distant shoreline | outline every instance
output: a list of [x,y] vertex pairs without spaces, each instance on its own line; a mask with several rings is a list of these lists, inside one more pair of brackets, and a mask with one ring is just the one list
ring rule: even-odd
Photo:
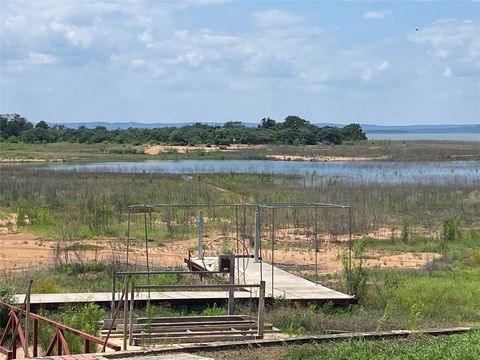
[[366,131],[366,135],[369,140],[381,140],[404,141],[459,141],[476,142],[480,142],[480,133],[470,132],[464,132],[460,133],[452,132],[417,132],[383,131],[376,131],[370,132]]

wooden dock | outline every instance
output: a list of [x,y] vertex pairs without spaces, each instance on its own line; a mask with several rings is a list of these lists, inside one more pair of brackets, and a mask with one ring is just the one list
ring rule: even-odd
[[[236,260],[235,278],[237,284],[253,284],[258,283],[263,279],[266,283],[266,298],[267,302],[277,298],[281,298],[295,302],[324,304],[330,302],[336,305],[356,304],[357,300],[355,297],[339,292],[290,273],[268,263],[254,262],[253,258],[241,258]],[[228,299],[228,291],[152,291],[136,293],[135,299],[140,303],[145,303],[149,300],[158,304],[167,303],[177,305],[201,305],[219,303],[225,303]],[[33,308],[43,307],[48,308],[56,308],[64,304],[74,304],[95,303],[108,308],[111,304],[112,292],[98,292],[96,293],[69,293],[47,294],[31,294],[31,304]],[[216,271],[217,258],[206,258],[203,260],[191,259],[191,264],[198,270]],[[240,301],[258,298],[257,289],[250,291],[246,288],[235,292],[235,298]],[[25,295],[17,293],[16,298],[17,303],[23,303]],[[120,292],[115,299],[120,300]]]
[[[254,262],[254,258],[236,258],[235,271],[236,283],[240,284],[244,283],[247,284],[258,283],[263,279],[266,283],[266,298],[283,298],[287,300],[305,302],[319,303],[321,304],[331,302],[338,305],[343,304],[355,304],[358,300],[353,296],[348,295],[313,282],[299,276],[290,273],[277,267],[265,262]],[[214,271],[218,269],[218,258],[206,258],[202,260],[198,259],[191,259],[191,263],[198,269]]]

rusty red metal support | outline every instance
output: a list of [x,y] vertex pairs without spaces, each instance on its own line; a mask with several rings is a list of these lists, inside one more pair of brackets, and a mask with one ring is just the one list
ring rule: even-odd
[[[65,332],[79,336],[84,339],[84,353],[89,353],[91,350],[91,343],[95,343],[109,348],[115,351],[119,351],[121,347],[113,343],[107,342],[100,338],[70,327],[60,323],[33,313],[29,313],[28,316],[33,322],[33,357],[38,356],[38,328],[39,322],[55,327],[55,332],[46,349],[46,355],[51,355],[56,350],[57,355],[70,355],[70,350],[65,336]],[[0,340],[0,353],[6,355],[8,360],[12,360],[16,358],[17,341],[19,341],[23,348],[27,347],[25,336],[19,317],[27,312],[24,310],[0,301],[0,307],[9,309],[9,316],[8,321]],[[9,348],[5,346],[8,340],[11,340]]]

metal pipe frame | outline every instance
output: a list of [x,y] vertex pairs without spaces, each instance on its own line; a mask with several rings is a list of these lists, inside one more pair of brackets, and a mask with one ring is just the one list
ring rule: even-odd
[[[130,238],[130,223],[131,219],[130,212],[144,212],[145,220],[145,233],[147,233],[146,220],[147,209],[150,214],[157,209],[173,208],[177,207],[192,208],[213,208],[222,207],[235,209],[237,244],[239,235],[238,227],[239,227],[238,207],[242,206],[244,210],[243,213],[243,238],[245,238],[246,222],[246,208],[251,207],[255,208],[259,213],[261,223],[261,209],[272,209],[272,297],[274,286],[274,253],[275,231],[275,209],[315,209],[315,222],[314,226],[315,230],[315,275],[317,285],[318,283],[318,240],[317,236],[318,228],[317,227],[318,217],[317,213],[318,209],[343,209],[348,210],[349,221],[348,226],[349,230],[348,279],[348,294],[352,295],[352,206],[339,204],[315,202],[299,203],[283,203],[265,202],[261,203],[253,202],[243,202],[245,203],[225,204],[164,204],[136,204],[128,206],[129,213],[127,231],[127,260],[128,254]],[[147,270],[149,270],[148,251],[148,235],[146,234],[145,239],[147,255]],[[260,261],[260,281],[263,281],[263,261]],[[260,255],[262,259],[262,242],[260,237]]]
[[143,271],[136,272],[134,271],[130,271],[116,272],[115,274],[116,276],[135,275],[150,275],[171,274],[184,274],[197,275],[218,274],[225,274],[229,272],[221,271],[177,271],[173,270],[171,271],[165,270],[167,271],[149,271],[151,272]]
[[144,289],[151,289],[149,290],[156,289],[223,289],[227,290],[232,289],[255,288],[260,288],[261,284],[193,284],[191,285],[135,285],[135,290]]
[[[261,218],[261,209],[272,210],[271,231],[271,277],[272,283],[271,285],[272,297],[274,297],[274,260],[275,234],[276,230],[275,225],[275,210],[288,209],[315,209],[314,220],[315,258],[315,283],[318,284],[318,223],[318,209],[331,209],[348,210],[348,232],[349,236],[348,247],[348,294],[352,296],[352,250],[353,246],[352,231],[352,205],[344,205],[324,203],[291,203],[287,204],[279,203],[245,203],[249,206],[256,206]],[[261,280],[263,279],[262,261],[260,264],[260,274]],[[262,243],[260,240],[260,247]]]

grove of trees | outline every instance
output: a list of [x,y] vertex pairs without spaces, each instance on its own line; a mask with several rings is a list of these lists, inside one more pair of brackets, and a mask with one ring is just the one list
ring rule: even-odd
[[170,145],[193,145],[202,144],[219,145],[242,144],[274,144],[311,145],[320,143],[333,144],[340,144],[345,141],[357,141],[366,140],[366,136],[359,124],[350,124],[342,128],[329,126],[319,127],[297,116],[287,116],[283,122],[278,122],[270,118],[264,118],[257,127],[248,127],[239,122],[228,122],[223,125],[211,125],[199,123],[180,127],[162,127],[150,129],[144,128],[134,128],[110,130],[102,126],[98,126],[92,129],[82,126],[75,128],[70,128],[63,125],[50,125],[45,122],[41,121],[34,125],[25,118],[17,114],[0,115],[0,141],[18,141],[28,143],[50,143],[59,142],[88,143],[92,144],[105,142],[125,144],[162,143]]

